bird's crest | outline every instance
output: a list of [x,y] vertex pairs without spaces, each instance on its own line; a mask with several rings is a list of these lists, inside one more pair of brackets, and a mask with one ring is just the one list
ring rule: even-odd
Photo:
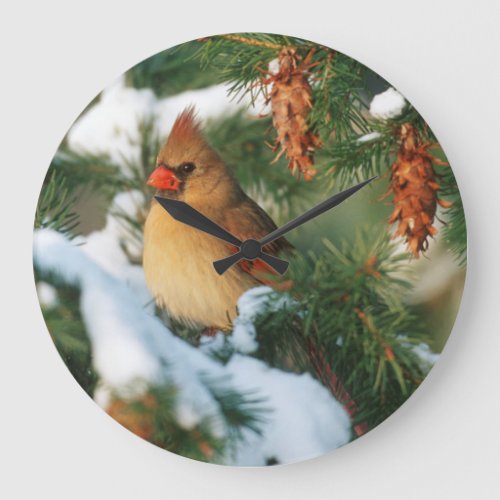
[[197,149],[203,147],[207,144],[202,132],[200,121],[197,117],[195,107],[192,105],[182,111],[177,117],[175,121],[165,145],[164,149],[167,154],[171,155],[181,151]]
[[170,132],[169,140],[179,142],[188,140],[196,136],[202,135],[201,133],[200,122],[196,115],[196,111],[193,104],[185,109],[178,115]]

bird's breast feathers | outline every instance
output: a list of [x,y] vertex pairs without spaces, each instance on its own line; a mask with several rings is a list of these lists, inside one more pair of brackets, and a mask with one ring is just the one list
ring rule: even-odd
[[158,203],[154,202],[145,223],[143,264],[147,282],[150,289],[160,307],[166,308],[172,317],[193,325],[227,328],[236,314],[236,301],[242,293],[257,283],[253,277],[235,267],[231,269],[222,276],[218,275],[212,265],[213,261],[227,256],[229,252],[228,246],[219,240],[174,220]]

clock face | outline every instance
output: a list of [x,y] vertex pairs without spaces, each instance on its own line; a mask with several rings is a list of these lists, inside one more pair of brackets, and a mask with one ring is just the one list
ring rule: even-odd
[[296,462],[325,454],[366,434],[397,410],[417,389],[440,356],[457,314],[465,279],[466,231],[461,199],[453,172],[432,129],[400,92],[367,67],[332,48],[289,36],[243,33],[202,38],[161,52],[131,68],[90,102],[67,133],[51,163],[41,191],[35,219],[34,267],[38,296],[50,336],[72,375],[85,392],[117,422],[155,445],[186,457],[217,464],[259,466]]

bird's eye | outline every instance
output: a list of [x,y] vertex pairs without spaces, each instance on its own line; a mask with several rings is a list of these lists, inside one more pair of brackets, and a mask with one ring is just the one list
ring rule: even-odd
[[181,166],[181,170],[186,173],[188,173],[192,172],[196,168],[194,164],[192,163],[186,163]]

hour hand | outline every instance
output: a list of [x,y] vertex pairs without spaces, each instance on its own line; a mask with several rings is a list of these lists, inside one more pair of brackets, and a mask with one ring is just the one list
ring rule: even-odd
[[240,247],[242,243],[242,241],[208,218],[185,202],[177,200],[155,196],[155,198],[162,207],[175,219],[183,223],[220,239],[235,246]]
[[[155,198],[162,207],[176,220],[220,239],[237,247],[239,251],[236,255],[240,256],[237,261],[247,258],[250,260],[257,258],[261,259],[271,267],[281,274],[284,273],[288,266],[288,262],[260,251],[256,256],[245,256],[241,254],[241,249],[243,244],[241,240],[183,201],[155,196]],[[216,267],[217,273],[222,274],[222,273]]]
[[252,245],[257,244],[257,250],[281,237],[290,231],[340,204],[366,185],[372,181],[377,177],[373,177],[365,181],[334,195],[306,212],[273,231],[263,238],[257,241],[251,240],[247,240],[243,242],[239,252],[236,254],[214,262],[214,266],[219,274],[223,273],[239,260],[245,258],[244,250],[247,245],[252,242]]

